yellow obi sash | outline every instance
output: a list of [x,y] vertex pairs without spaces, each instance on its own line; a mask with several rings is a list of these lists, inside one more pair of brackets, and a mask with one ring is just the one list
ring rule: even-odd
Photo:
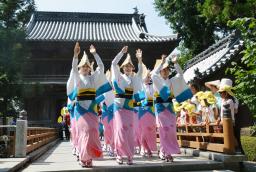
[[115,91],[115,97],[117,98],[121,98],[132,99],[133,95],[133,88],[125,88],[125,93],[123,94],[117,94]]
[[153,106],[153,98],[152,97],[148,97],[147,99],[147,103],[146,106]]
[[94,88],[81,88],[83,89],[79,89],[78,92],[77,99],[78,101],[87,100],[95,100],[96,94],[96,89]]
[[170,95],[166,101],[162,99],[158,92],[155,92],[154,94],[155,100],[154,98],[155,103],[163,103],[172,102],[173,95]]

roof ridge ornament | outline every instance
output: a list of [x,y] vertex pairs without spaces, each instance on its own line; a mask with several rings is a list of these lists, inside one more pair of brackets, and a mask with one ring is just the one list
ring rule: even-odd
[[139,15],[139,20],[141,28],[142,27],[146,27],[145,22],[145,17],[144,13],[143,13]]
[[133,9],[134,9],[134,13],[132,14],[138,14],[139,12],[138,8],[137,7],[136,5]]

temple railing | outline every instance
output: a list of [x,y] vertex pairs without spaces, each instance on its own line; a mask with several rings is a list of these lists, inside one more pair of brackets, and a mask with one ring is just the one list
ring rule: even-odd
[[[187,148],[193,148],[201,150],[209,151],[213,151],[228,154],[235,154],[235,146],[237,145],[234,134],[232,121],[230,112],[229,108],[223,112],[223,114],[222,123],[217,125],[218,124],[212,123],[203,125],[199,124],[195,124],[177,125],[177,140],[180,147]],[[157,128],[157,143],[160,143],[159,132],[159,128]]]
[[53,128],[47,128],[33,127],[29,127],[27,131],[27,141],[26,152],[27,154],[39,148],[44,145],[53,141],[58,138],[58,133],[57,129]]
[[[22,127],[22,129],[18,126],[14,125],[7,125],[3,126],[4,125],[0,126],[0,140],[1,146],[0,153],[0,157],[23,157],[37,149],[57,139],[58,137],[58,131],[56,128],[36,127]],[[25,130],[27,130],[25,132],[21,130]],[[25,138],[23,137],[26,136]]]
[[228,116],[224,116],[224,118],[222,118],[222,123],[223,124],[219,125],[212,123],[204,125],[196,124],[190,124],[179,126],[177,126],[177,139],[180,147],[187,147],[194,148],[202,150],[213,151],[219,152],[227,154],[235,154],[235,146],[236,144],[234,135],[232,119],[231,119],[229,115]]
[[206,125],[194,124],[190,124],[192,125],[187,125],[177,126],[177,139],[180,146],[181,147],[187,147],[205,150],[220,152],[225,152],[224,145],[224,134],[222,130],[222,125],[217,126],[213,124]]

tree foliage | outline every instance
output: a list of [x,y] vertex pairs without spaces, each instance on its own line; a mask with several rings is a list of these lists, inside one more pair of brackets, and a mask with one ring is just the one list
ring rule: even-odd
[[241,17],[255,17],[256,11],[256,4],[255,0],[179,0],[155,0],[155,6],[158,11],[160,15],[165,17],[169,23],[172,29],[179,34],[179,36],[183,42],[182,46],[188,49],[188,53],[193,56],[201,52],[211,45],[217,40],[229,33],[230,29],[227,26],[227,21],[235,19]]
[[20,87],[22,66],[24,60],[28,55],[28,50],[26,46],[25,39],[25,24],[30,20],[31,14],[34,10],[34,0],[1,0],[0,5],[0,91],[0,111],[4,117],[4,124],[5,122],[5,116],[9,114],[14,112],[16,107],[16,103],[19,98],[20,92]]
[[241,52],[243,56],[241,60],[241,63],[232,63],[233,67],[229,70],[235,77],[236,87],[235,85],[236,92],[237,97],[242,100],[247,104],[248,104],[250,109],[252,110],[253,114],[256,114],[256,95],[255,97],[256,89],[256,19],[254,18],[240,18],[233,21],[231,21],[227,24],[232,28],[234,28],[240,30],[244,43],[245,49]]
[[177,32],[180,38],[183,42],[184,47],[188,49],[194,55],[199,53],[205,49],[210,45],[214,43],[214,27],[212,23],[207,23],[205,17],[203,17],[197,7],[201,2],[200,0],[184,0],[180,1],[172,0],[155,0],[155,8],[159,11],[160,15],[165,17],[170,24],[170,27],[176,32]]
[[[243,56],[241,63],[233,63],[234,66],[230,70],[236,79],[236,87],[237,97],[249,105],[250,109],[256,114],[256,95],[255,97],[256,89],[256,31],[255,33],[256,26],[255,22],[256,12],[256,0],[179,0],[155,0],[155,6],[161,16],[165,17],[174,31],[178,33],[181,40],[182,40],[181,49],[183,50],[187,50],[182,56],[184,61],[204,50],[217,40],[229,33],[235,28],[240,30],[245,44],[245,50],[242,52]],[[229,23],[229,28],[227,24],[231,20],[235,20]]]
[[221,31],[229,29],[227,26],[227,21],[242,17],[250,17],[255,16],[256,8],[256,1],[254,0],[205,0],[203,4],[198,6],[202,14],[202,15],[206,17],[208,22],[213,22],[218,30]]

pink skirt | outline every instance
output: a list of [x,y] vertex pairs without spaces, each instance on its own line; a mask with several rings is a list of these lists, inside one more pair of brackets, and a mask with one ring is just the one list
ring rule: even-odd
[[113,121],[112,119],[109,123],[108,121],[108,117],[105,117],[102,122],[104,126],[104,136],[105,144],[110,144],[108,145],[113,146],[114,142],[113,135]]
[[114,112],[113,124],[114,132],[114,143],[116,151],[118,156],[123,156],[132,157],[134,154],[134,113],[133,111],[122,108]]
[[155,151],[157,150],[156,139],[156,120],[154,116],[149,112],[147,112],[140,118],[139,123],[139,129],[141,134],[140,135],[140,142],[142,145],[142,147],[149,151]]
[[79,157],[81,161],[87,161],[93,159],[102,157],[102,151],[99,136],[98,125],[99,127],[98,121],[98,117],[92,113],[86,113],[78,119],[77,123],[77,127],[79,132],[78,147],[79,153]]
[[77,148],[78,137],[77,136],[77,131],[76,120],[77,119],[73,118],[71,120],[71,127],[70,131],[71,135],[71,143],[73,148]]
[[137,147],[141,147],[140,139],[141,135],[140,137],[141,134],[139,126],[139,117],[138,112],[136,112],[138,113],[134,112],[134,127],[135,125],[134,130],[135,131],[134,135],[135,133],[134,137],[135,135],[134,139],[135,145],[133,146]]
[[169,111],[170,110],[165,109],[164,111],[158,114],[156,118],[158,127],[159,127],[160,146],[160,151],[162,152],[166,155],[168,155],[180,153],[179,144],[178,146],[176,131],[176,116]]

